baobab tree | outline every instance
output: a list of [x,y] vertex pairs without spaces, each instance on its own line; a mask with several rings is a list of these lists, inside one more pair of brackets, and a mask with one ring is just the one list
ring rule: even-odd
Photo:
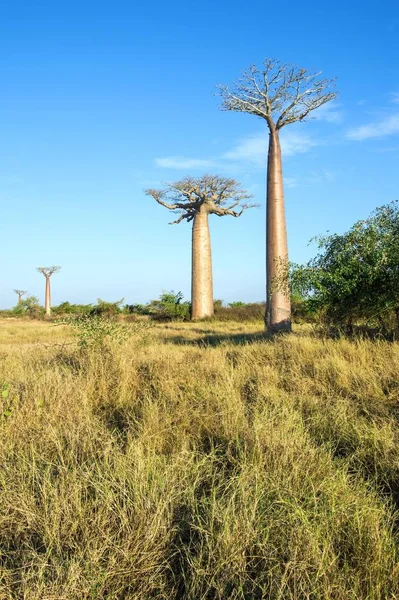
[[45,308],[46,316],[51,316],[51,302],[50,283],[50,279],[52,275],[60,270],[62,268],[59,266],[52,266],[50,267],[38,267],[37,270],[44,275],[46,280],[45,289]]
[[[192,283],[191,288],[192,318],[196,319],[214,315],[211,247],[208,217],[212,214],[222,217],[226,216],[239,217],[246,209],[256,205],[246,203],[252,196],[242,189],[236,180],[212,175],[205,175],[198,178],[188,177],[176,182],[167,184],[163,190],[148,189],[144,192],[155,199],[157,203],[179,214],[179,218],[169,224],[177,224],[184,220],[188,222],[193,222],[192,231]],[[238,207],[239,211],[233,210]]]
[[22,296],[26,294],[27,292],[27,291],[16,289],[12,290],[18,295],[18,306],[20,306],[22,302]]
[[218,86],[219,93],[222,98],[222,110],[248,113],[259,117],[265,121],[269,131],[269,141],[267,167],[267,190],[266,197],[267,211],[266,234],[267,238],[266,247],[266,300],[267,304],[265,317],[266,327],[271,333],[278,330],[291,331],[291,307],[288,286],[288,254],[281,151],[279,135],[281,129],[287,125],[306,120],[313,111],[335,98],[334,81],[320,78],[320,72],[310,72],[304,69],[272,59],[266,59],[260,69],[253,65],[245,71],[231,90],[228,86]]

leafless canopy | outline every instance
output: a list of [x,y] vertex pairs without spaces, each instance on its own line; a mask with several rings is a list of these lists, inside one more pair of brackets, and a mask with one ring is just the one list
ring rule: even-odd
[[[170,224],[177,224],[184,220],[191,222],[201,207],[205,206],[208,213],[220,216],[230,215],[237,218],[247,209],[258,205],[245,203],[253,197],[242,189],[236,180],[212,175],[205,175],[198,178],[188,177],[176,182],[165,184],[165,188],[161,190],[148,189],[144,192],[155,199],[159,204],[180,215],[178,219]],[[238,211],[234,210],[238,206]]]
[[61,268],[60,266],[53,266],[49,267],[38,267],[37,270],[44,275],[46,279],[50,278],[54,273],[58,272]]
[[13,291],[20,297],[18,298],[20,298],[28,292],[25,290],[14,289]]
[[334,90],[335,80],[324,79],[320,78],[321,72],[311,72],[305,69],[273,59],[266,59],[260,69],[254,66],[248,68],[232,89],[224,85],[218,85],[219,94],[222,98],[222,110],[245,112],[252,114],[266,120],[270,129],[278,130],[288,124],[305,120],[313,110],[336,98],[337,94]]

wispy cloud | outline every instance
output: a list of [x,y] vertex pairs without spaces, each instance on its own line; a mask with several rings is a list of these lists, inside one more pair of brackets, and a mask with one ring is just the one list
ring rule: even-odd
[[232,149],[222,155],[223,160],[224,159],[235,161],[244,161],[260,167],[265,165],[267,153],[267,138],[266,134],[257,134],[246,138],[241,139]]
[[159,158],[155,158],[155,164],[160,167],[174,169],[203,169],[210,168],[215,166],[215,161],[207,159],[199,159],[184,157],[174,156],[169,157]]
[[[244,161],[258,167],[264,167],[266,162],[268,143],[268,136],[264,134],[256,134],[241,140],[229,151],[225,153],[221,158],[236,161]],[[281,135],[281,146],[283,156],[290,156],[307,152],[312,148],[318,145],[317,141],[306,135],[297,132],[283,131]]]
[[[258,168],[265,168],[267,159],[268,145],[268,136],[266,132],[262,132],[241,139],[228,151],[218,156],[208,159],[204,159],[176,156],[164,157],[155,159],[155,163],[157,167],[181,170],[186,169],[206,169],[216,167],[223,168],[236,167],[238,161],[247,167]],[[318,141],[308,135],[293,131],[282,131],[280,138],[283,157],[305,153],[317,146],[320,145]]]
[[392,92],[391,95],[391,102],[395,104],[399,104],[399,92]]
[[281,134],[281,144],[282,154],[285,156],[293,156],[293,155],[305,153],[309,151],[320,144],[317,140],[305,134],[300,133],[293,131],[286,130],[284,133],[284,129]]
[[346,134],[349,139],[358,141],[362,141],[367,139],[383,137],[399,133],[399,113],[395,113],[378,121],[372,122],[350,130]]
[[344,119],[344,113],[342,109],[340,104],[336,102],[330,102],[323,105],[315,111],[314,116],[315,120],[338,124],[342,123]]

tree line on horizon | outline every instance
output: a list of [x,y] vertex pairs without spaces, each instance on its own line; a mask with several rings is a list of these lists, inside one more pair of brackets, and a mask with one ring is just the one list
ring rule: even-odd
[[[359,325],[373,328],[384,335],[399,335],[399,201],[394,201],[376,209],[368,218],[356,222],[347,232],[316,237],[312,240],[317,244],[318,254],[304,265],[291,263],[279,272],[285,287],[287,278],[293,316],[296,322],[308,322],[325,326],[330,330],[338,328],[349,334],[354,332]],[[124,298],[114,303],[98,299],[96,304],[71,304],[65,301],[52,309],[55,317],[72,315],[116,317],[120,315],[137,317],[144,316],[160,321],[177,320],[190,320],[192,311],[191,302],[184,299],[182,292],[163,291],[159,298],[144,304],[123,304]],[[214,311],[216,320],[260,320],[266,309],[265,302],[249,303],[238,301],[224,304],[222,300],[213,300]],[[19,304],[11,311],[1,311],[3,315],[23,315],[40,318],[46,314],[35,297],[21,298],[27,292],[16,289]],[[279,276],[274,283],[279,288]]]

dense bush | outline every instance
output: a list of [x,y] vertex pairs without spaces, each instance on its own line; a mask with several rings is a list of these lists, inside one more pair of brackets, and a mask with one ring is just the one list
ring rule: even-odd
[[40,306],[38,298],[35,296],[30,296],[20,301],[12,310],[13,315],[18,316],[27,316],[31,318],[42,318],[44,315],[44,308]]
[[98,297],[97,304],[71,304],[68,302],[64,302],[52,308],[53,315],[57,316],[66,316],[70,315],[81,316],[87,315],[96,316],[113,317],[122,313],[121,303],[122,305],[124,298],[116,302],[107,302]]
[[159,321],[172,321],[170,320],[186,321],[190,319],[191,305],[188,301],[183,302],[183,294],[180,292],[176,293],[172,290],[168,292],[165,291],[161,294],[159,299],[151,301],[147,306],[148,312],[152,319]]
[[55,316],[74,315],[82,315],[89,314],[93,307],[93,304],[71,304],[67,301],[62,303],[57,306],[52,307],[52,312]]
[[122,310],[121,306],[124,301],[124,298],[118,301],[114,302],[107,302],[98,297],[97,304],[93,306],[89,314],[92,316],[97,316],[112,317],[121,314]]
[[396,201],[377,209],[368,219],[356,222],[348,232],[318,238],[319,254],[305,265],[294,265],[291,272],[291,286],[305,298],[308,311],[316,315],[330,326],[345,326],[350,329],[357,323],[379,325],[382,329],[399,328],[399,207]]

